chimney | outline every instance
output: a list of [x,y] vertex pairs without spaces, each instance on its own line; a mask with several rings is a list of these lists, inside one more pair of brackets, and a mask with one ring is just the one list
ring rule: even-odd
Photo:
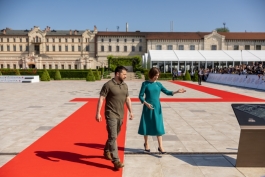
[[6,33],[6,29],[3,29],[3,33],[5,36]]
[[72,30],[70,30],[69,34],[72,35]]
[[74,33],[74,35],[77,35],[77,30],[75,30]]
[[126,21],[126,32],[128,32],[128,23]]
[[47,26],[45,30],[46,31],[50,31],[49,26]]

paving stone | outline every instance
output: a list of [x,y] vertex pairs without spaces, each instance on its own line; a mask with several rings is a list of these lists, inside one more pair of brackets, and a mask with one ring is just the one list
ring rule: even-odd
[[52,126],[42,126],[38,128],[37,127],[36,131],[40,131],[44,130],[47,131],[45,130],[50,130],[54,127]]

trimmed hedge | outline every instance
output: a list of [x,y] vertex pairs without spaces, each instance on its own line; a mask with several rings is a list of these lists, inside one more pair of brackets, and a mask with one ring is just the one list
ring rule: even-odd
[[101,80],[101,78],[97,69],[94,73],[95,79],[96,80]]
[[93,81],[91,82],[95,81],[95,78],[93,73],[91,69],[87,72],[86,82],[87,81]]
[[[79,78],[85,80],[85,79],[87,76],[88,69],[86,70],[67,70],[59,69],[60,75],[61,75],[61,79],[74,78]],[[19,69],[20,75],[39,75],[40,79],[43,73],[45,69]],[[0,69],[2,75],[16,75],[16,69]],[[46,70],[49,74],[50,78],[55,79],[55,77],[56,69],[46,69]],[[99,72],[99,75],[102,75],[102,70],[97,72]],[[92,70],[95,76],[95,74],[96,70]]]
[[114,71],[117,66],[132,66],[134,72],[140,70],[141,72],[142,68],[141,63],[142,60],[140,56],[123,56],[117,57],[119,56],[115,56],[109,55],[111,56],[107,56],[108,61],[108,65],[111,71]]
[[54,81],[55,80],[61,80],[61,75],[59,70],[57,69],[55,73]]
[[20,75],[20,72],[17,68],[15,72],[16,72],[16,75]]
[[42,74],[40,78],[41,81],[50,81],[50,77],[48,71],[45,69]]
[[183,79],[183,80],[187,81],[191,81],[191,77],[189,71],[186,71],[184,76]]
[[2,74],[0,70],[0,72],[0,77]]
[[198,72],[197,69],[194,73],[192,81],[193,80],[194,82],[198,82]]
[[20,75],[20,71],[17,69],[0,69],[0,71],[2,74],[3,75]]

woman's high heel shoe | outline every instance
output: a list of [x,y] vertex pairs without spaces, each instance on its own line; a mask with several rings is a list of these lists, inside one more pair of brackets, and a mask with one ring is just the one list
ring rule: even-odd
[[150,152],[150,149],[146,149],[146,144],[144,142],[144,151],[149,152]]
[[166,152],[164,150],[163,153],[159,147],[158,146],[158,150],[160,154],[166,154]]

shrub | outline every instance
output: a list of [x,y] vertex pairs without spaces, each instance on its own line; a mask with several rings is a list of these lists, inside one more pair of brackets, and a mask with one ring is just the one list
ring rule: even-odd
[[48,71],[45,69],[42,74],[41,77],[41,81],[50,81],[50,77]]
[[92,81],[90,82],[95,81],[95,77],[91,69],[90,68],[87,74],[86,81]]
[[191,77],[189,72],[187,71],[186,71],[184,76],[183,79],[183,80],[187,81],[191,81]]
[[194,73],[193,77],[193,81],[196,82],[198,81],[198,72],[197,69]]
[[101,75],[104,75],[104,67],[102,67],[101,70]]
[[135,74],[139,80],[140,78],[141,80],[142,76],[141,71],[136,71]]
[[15,69],[15,75],[20,75],[20,73],[18,69]]
[[95,72],[95,73],[94,77],[95,75],[95,80],[101,80],[101,78],[97,69]]
[[57,69],[55,73],[54,80],[61,80],[61,75],[59,70]]
[[20,69],[19,71],[21,75],[38,75],[39,74],[37,69]]

